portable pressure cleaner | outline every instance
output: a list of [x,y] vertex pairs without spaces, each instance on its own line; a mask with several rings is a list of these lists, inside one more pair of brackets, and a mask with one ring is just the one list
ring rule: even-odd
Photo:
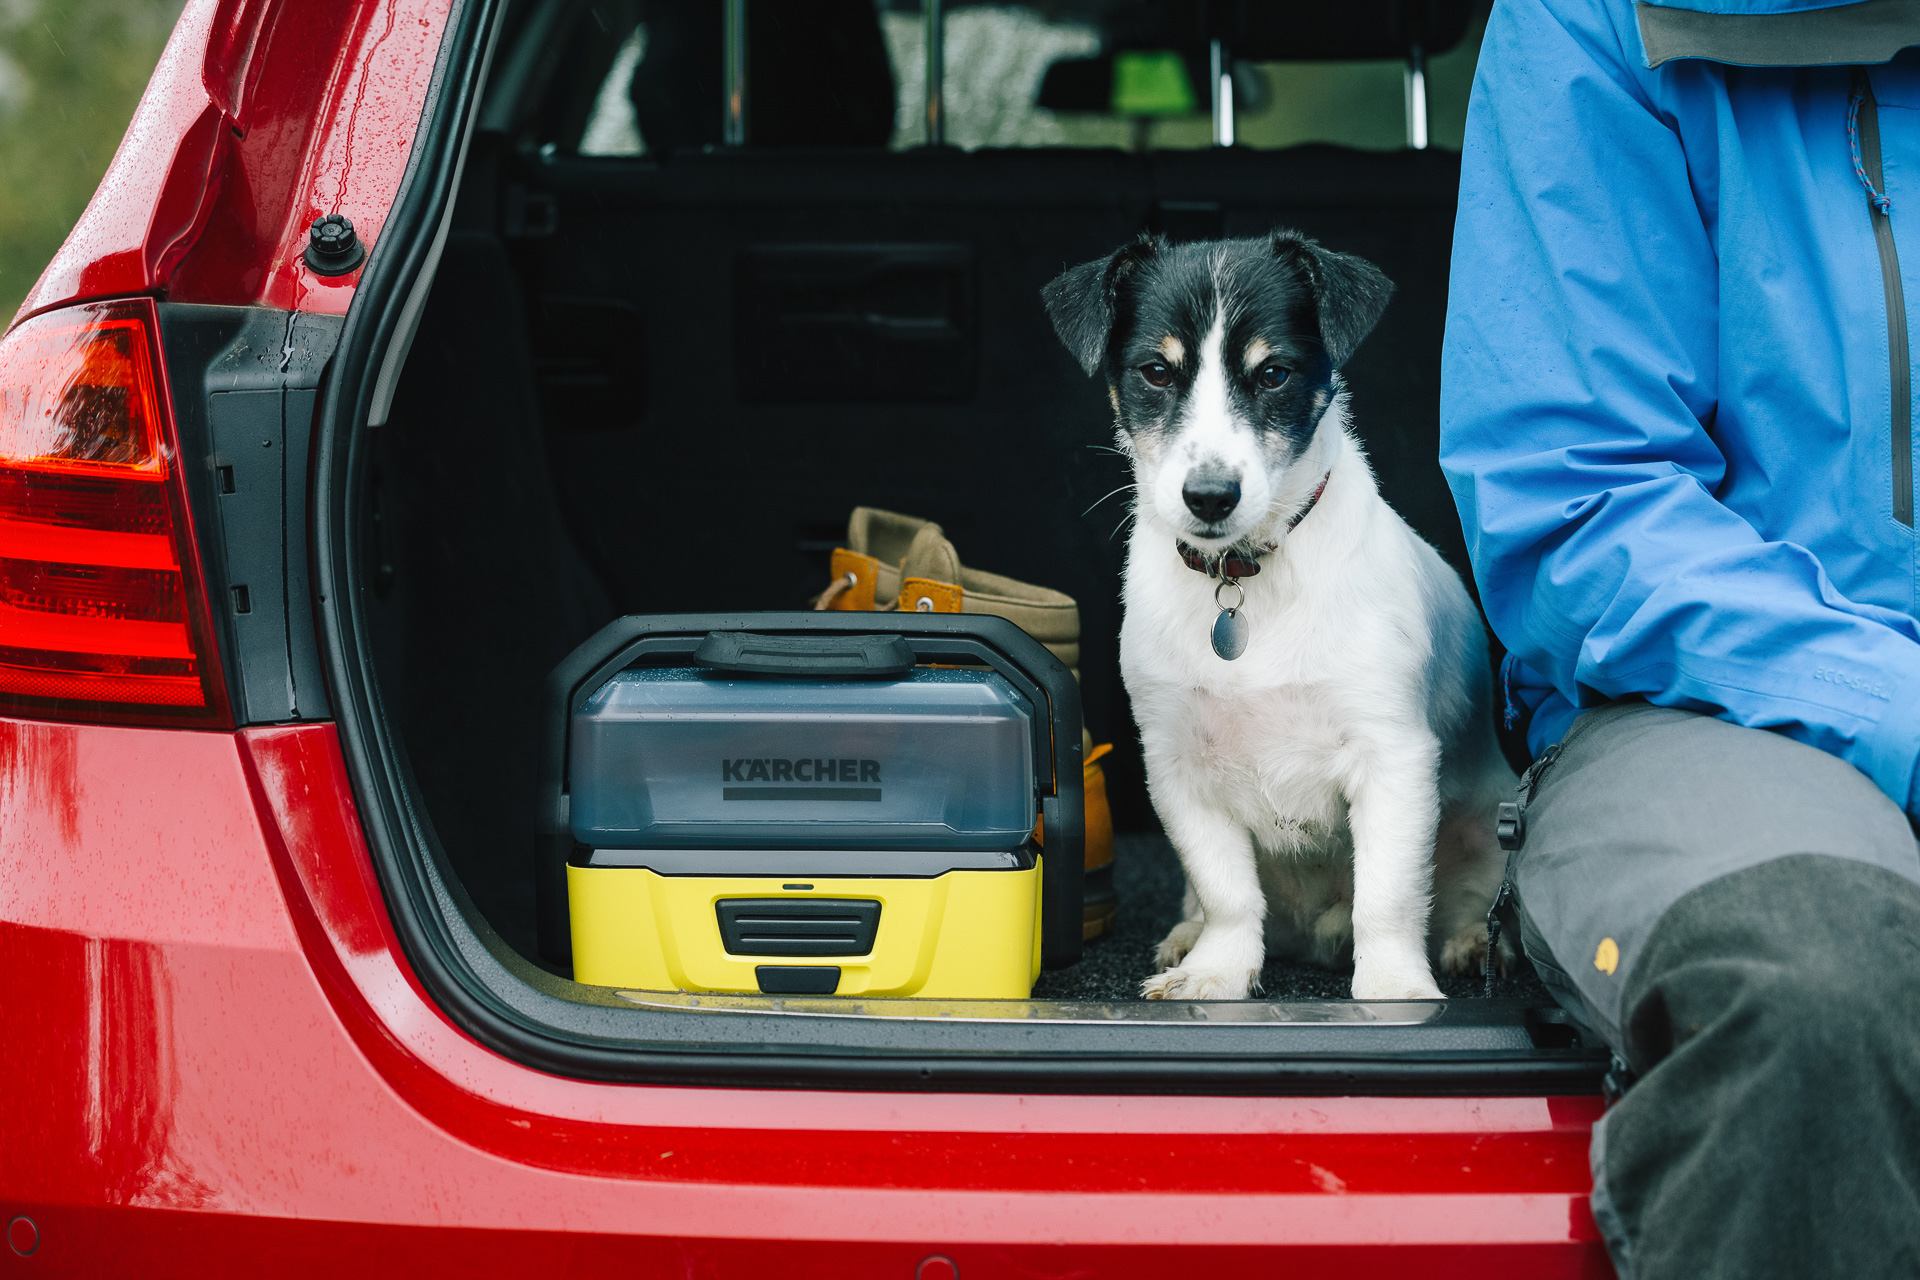
[[1012,622],[991,615],[810,613],[634,616],[615,621],[578,649],[551,676],[542,787],[550,815],[538,849],[542,951],[584,983],[650,990],[885,997],[1025,998],[1041,968],[1077,960],[1082,942],[1083,776],[1078,685],[1062,663]]

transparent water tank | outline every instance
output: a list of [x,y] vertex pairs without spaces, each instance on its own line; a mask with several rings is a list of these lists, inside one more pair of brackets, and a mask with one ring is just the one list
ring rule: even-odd
[[771,679],[689,668],[626,670],[602,687],[572,718],[569,762],[571,826],[576,840],[596,848],[1011,849],[1025,842],[1036,822],[1033,711],[1021,693],[991,671],[919,669],[888,679]]

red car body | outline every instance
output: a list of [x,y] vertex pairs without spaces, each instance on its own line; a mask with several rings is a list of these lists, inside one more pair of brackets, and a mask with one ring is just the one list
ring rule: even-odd
[[[376,880],[335,728],[327,722],[234,730],[222,706],[197,727],[77,722],[114,716],[0,718],[0,1069],[9,1104],[0,1111],[0,1272],[7,1274],[744,1274],[921,1276],[1153,1275],[1196,1264],[1220,1274],[1558,1276],[1611,1274],[1588,1208],[1587,1144],[1599,1097],[1264,1097],[816,1091],[598,1083],[543,1073],[482,1045],[436,1005],[401,949]],[[360,274],[324,279],[299,265],[310,221],[347,205],[370,244],[396,196],[452,5],[442,0],[299,6],[279,0],[191,0],[100,191],[22,309],[21,321],[82,302],[140,297],[345,314]]]

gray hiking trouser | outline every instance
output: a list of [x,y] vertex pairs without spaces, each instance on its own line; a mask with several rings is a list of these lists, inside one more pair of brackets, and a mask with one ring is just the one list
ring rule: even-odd
[[1522,945],[1558,1001],[1611,1044],[1637,1078],[1594,1130],[1592,1207],[1622,1280],[1920,1277],[1920,850],[1904,813],[1850,764],[1777,734],[1743,728],[1693,713],[1627,701],[1588,711],[1522,780],[1522,842],[1508,865]]

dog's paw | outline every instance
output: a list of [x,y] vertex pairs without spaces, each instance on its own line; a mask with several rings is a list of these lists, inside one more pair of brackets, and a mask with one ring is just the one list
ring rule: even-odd
[[[1441,967],[1449,976],[1466,976],[1484,973],[1486,953],[1486,928],[1476,923],[1462,929],[1446,940],[1441,949]],[[1510,976],[1514,969],[1516,957],[1507,941],[1503,939],[1495,948],[1496,971],[1501,977]]]
[[1157,971],[1165,971],[1178,966],[1191,950],[1201,935],[1203,924],[1196,920],[1183,920],[1172,929],[1156,948],[1154,958]]
[[1141,994],[1146,999],[1209,1000],[1238,1000],[1246,998],[1258,980],[1259,970],[1233,971],[1215,971],[1175,968],[1148,978],[1142,983]]
[[1384,1001],[1442,999],[1442,994],[1426,966],[1361,965],[1357,967],[1352,986],[1353,999]]

